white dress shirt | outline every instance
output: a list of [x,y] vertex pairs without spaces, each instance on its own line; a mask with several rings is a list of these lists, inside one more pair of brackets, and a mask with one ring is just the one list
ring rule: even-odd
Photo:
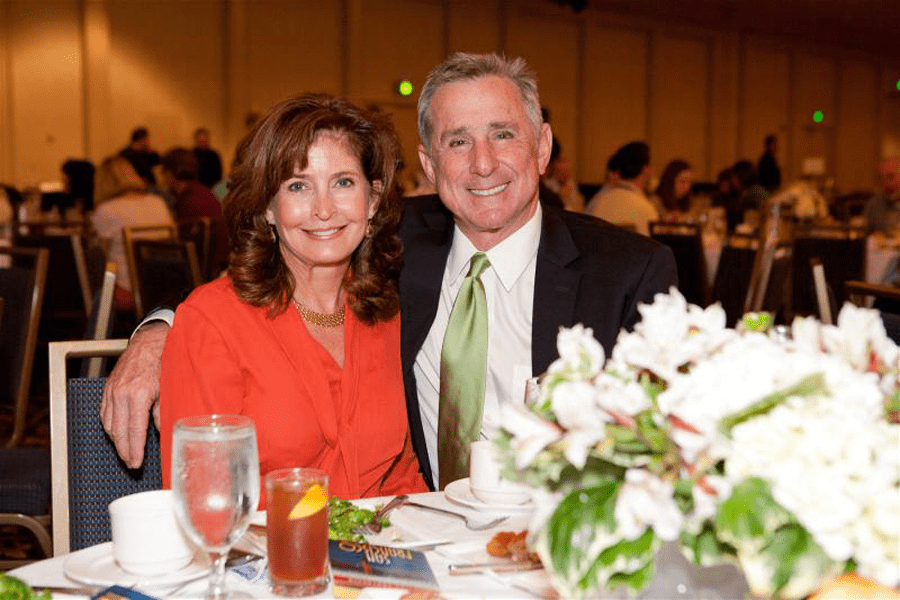
[[[523,402],[526,380],[532,376],[531,342],[536,259],[541,230],[541,210],[539,205],[536,213],[525,225],[486,253],[492,265],[481,275],[488,306],[488,357],[484,411],[481,437],[486,439],[498,424],[500,402]],[[425,341],[416,358],[414,366],[421,419],[434,481],[438,481],[437,439],[441,348],[450,313],[461,285],[469,270],[472,255],[478,251],[468,238],[456,227],[442,281],[437,313]]]

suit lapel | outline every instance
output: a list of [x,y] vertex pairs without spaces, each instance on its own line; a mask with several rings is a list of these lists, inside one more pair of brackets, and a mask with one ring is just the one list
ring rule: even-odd
[[537,257],[532,326],[532,369],[534,376],[543,373],[557,356],[556,342],[560,326],[572,326],[574,318],[577,295],[582,273],[576,262],[580,254],[564,222],[555,210],[544,207],[541,233]]

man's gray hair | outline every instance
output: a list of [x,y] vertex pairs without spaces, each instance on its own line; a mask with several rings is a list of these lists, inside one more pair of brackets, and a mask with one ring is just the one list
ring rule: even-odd
[[509,78],[519,89],[526,111],[535,131],[535,135],[539,134],[542,121],[541,109],[536,76],[534,72],[521,57],[510,60],[496,53],[486,54],[477,54],[457,52],[435,67],[428,75],[418,100],[417,112],[419,136],[427,152],[431,151],[432,122],[429,114],[432,100],[439,87],[453,82],[476,79],[480,77],[493,75]]

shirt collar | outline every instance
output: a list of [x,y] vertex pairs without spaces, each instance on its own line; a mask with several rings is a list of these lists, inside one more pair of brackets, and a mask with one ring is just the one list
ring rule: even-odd
[[[493,269],[504,288],[509,291],[528,266],[537,252],[541,234],[542,210],[539,202],[535,214],[524,225],[497,245],[486,252]],[[472,255],[478,251],[456,224],[447,265],[450,286],[454,285],[467,275]]]

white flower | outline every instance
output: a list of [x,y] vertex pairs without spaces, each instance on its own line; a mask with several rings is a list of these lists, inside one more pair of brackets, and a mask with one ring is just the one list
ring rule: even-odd
[[501,424],[513,436],[511,442],[512,446],[515,451],[517,469],[523,469],[529,465],[546,446],[558,440],[561,436],[560,430],[552,424],[543,420],[522,405],[514,403],[501,403]]
[[591,378],[599,372],[605,361],[605,353],[603,348],[593,335],[593,330],[577,323],[573,328],[560,328],[557,340],[557,349],[560,356],[549,368],[549,373],[574,372],[586,378]]
[[559,383],[553,388],[551,406],[561,425],[568,430],[563,438],[564,453],[573,466],[580,469],[584,467],[588,453],[594,445],[605,437],[605,423],[611,419],[595,403],[595,389],[589,382],[581,381]]
[[594,381],[597,405],[608,411],[619,414],[632,416],[651,407],[651,401],[640,384],[633,380],[625,380],[620,377],[605,373],[601,373]]
[[647,527],[652,527],[657,536],[662,540],[669,541],[676,539],[684,522],[684,517],[673,499],[673,487],[644,469],[628,469],[625,475],[625,483],[619,491],[614,512],[618,530],[626,539],[633,540],[641,536]]

